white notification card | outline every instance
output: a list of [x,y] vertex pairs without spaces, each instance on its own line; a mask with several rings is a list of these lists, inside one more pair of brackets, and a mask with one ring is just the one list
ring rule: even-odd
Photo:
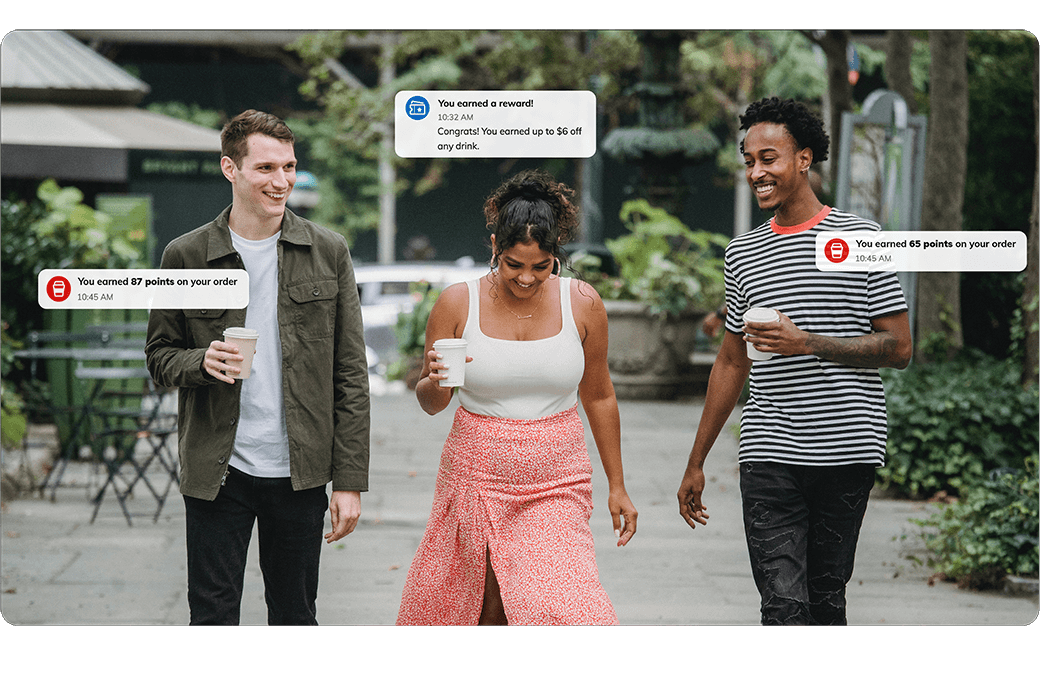
[[245,270],[182,270],[136,269],[90,270],[64,269],[41,271],[38,277],[38,302],[42,308],[83,309],[227,309],[244,308],[249,302],[249,278]]
[[861,272],[887,271],[908,272],[1019,272],[1025,269],[1027,260],[1026,235],[1020,231],[929,231],[907,232],[884,231],[880,232],[861,231],[841,232],[830,231],[819,233],[816,238],[816,267],[822,271]]
[[395,149],[398,156],[405,158],[588,158],[596,153],[596,96],[591,91],[403,91],[396,94],[394,109]]

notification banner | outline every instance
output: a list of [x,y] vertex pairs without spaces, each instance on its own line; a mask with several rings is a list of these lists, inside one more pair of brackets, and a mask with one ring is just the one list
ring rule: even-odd
[[63,269],[42,271],[38,276],[38,302],[42,308],[85,309],[148,309],[157,308],[180,309],[211,309],[244,308],[248,304],[249,278],[245,270],[180,270],[134,269],[90,270]]
[[856,232],[827,231],[819,233],[816,238],[816,267],[822,271],[863,272],[886,271],[909,272],[1019,272],[1025,269],[1027,260],[1026,235],[1019,231],[980,231]]
[[396,94],[394,107],[395,149],[398,156],[405,158],[588,158],[596,153],[596,97],[592,91],[403,91]]

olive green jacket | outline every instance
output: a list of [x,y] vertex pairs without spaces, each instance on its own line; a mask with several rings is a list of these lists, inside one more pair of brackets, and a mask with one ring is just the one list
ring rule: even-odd
[[[366,355],[359,298],[348,247],[343,238],[286,210],[278,244],[278,321],[282,352],[282,377],[292,485],[296,491],[321,486],[332,480],[332,491],[368,491],[370,409]],[[214,379],[202,368],[204,353],[213,340],[223,341],[224,328],[245,325],[246,309],[153,309],[150,313],[146,348],[147,366],[157,385],[179,388],[178,433],[181,493],[209,501],[217,496],[231,456],[238,421],[241,380],[232,385]],[[216,220],[172,241],[162,254],[162,269],[245,269],[230,240],[229,206]]]

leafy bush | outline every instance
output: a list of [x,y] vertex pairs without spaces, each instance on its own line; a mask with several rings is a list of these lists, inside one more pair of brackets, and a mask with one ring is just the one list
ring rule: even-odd
[[387,379],[392,380],[405,378],[410,370],[422,362],[425,352],[425,332],[430,313],[441,291],[424,282],[415,282],[409,286],[414,300],[414,305],[412,311],[403,311],[399,314],[394,330],[400,359],[388,368]]
[[586,258],[579,268],[604,299],[639,301],[648,305],[652,313],[677,315],[694,308],[713,310],[721,304],[724,297],[723,254],[729,239],[721,234],[691,230],[676,217],[644,200],[629,200],[621,207],[620,218],[631,232],[619,238],[606,240],[606,245],[614,257],[619,271],[619,277],[611,277],[598,272],[596,258]]
[[1038,544],[1038,512],[1040,508],[1040,483],[1037,476],[1037,459],[1035,455],[1025,464],[1026,470],[996,470],[980,484],[968,488],[960,500],[944,508],[927,519],[914,521],[925,528],[934,528],[934,532],[925,532],[925,544],[936,556],[931,562],[944,579],[958,582],[961,586],[978,589],[997,586],[1005,575],[1036,577],[1040,566],[1040,548]]
[[43,262],[37,259],[33,246],[36,242],[33,229],[43,214],[43,205],[39,200],[28,203],[13,198],[0,201],[0,283],[0,292],[3,296],[2,319],[6,324],[23,327],[22,335],[31,329],[42,327],[43,309],[38,306],[37,295],[37,275],[40,269],[47,269],[48,256]]
[[1021,468],[1024,461],[1038,449],[1038,417],[1040,413],[1040,401],[1036,385],[1024,389],[1020,384],[1021,366],[1014,360],[1000,361],[979,353],[969,353],[949,362],[933,364],[916,363],[905,371],[884,371],[889,427],[886,466],[877,471],[882,487],[893,487],[903,495],[918,498],[944,492],[956,495],[984,480],[991,470],[1008,467]]
[[409,312],[405,311],[400,313],[394,329],[398,344],[398,351],[405,357],[423,357],[425,352],[425,332],[430,313],[439,296],[441,291],[432,287],[426,282],[411,283],[410,288],[414,301],[413,309]]
[[24,410],[24,402],[22,398],[6,380],[13,365],[13,350],[22,346],[22,344],[10,338],[7,331],[8,327],[6,322],[0,326],[0,443],[5,447],[14,447],[20,443],[26,432],[27,420]]
[[12,198],[0,201],[0,288],[3,298],[0,316],[4,324],[3,368],[1,381],[3,418],[2,433],[4,444],[15,444],[24,434],[23,412],[40,410],[49,397],[49,390],[28,379],[10,354],[13,343],[20,342],[31,330],[44,328],[44,310],[38,303],[38,274],[45,269],[115,269],[141,266],[141,254],[125,239],[110,232],[111,218],[85,204],[83,193],[74,187],[62,187],[50,178],[39,185],[36,200],[26,202]]
[[31,329],[41,329],[43,310],[39,307],[37,293],[37,277],[42,270],[71,267],[78,269],[113,269],[139,266],[142,259],[139,252],[126,240],[109,232],[112,219],[83,203],[84,195],[75,187],[61,187],[53,179],[42,182],[37,191],[38,199],[28,203],[16,200],[3,200],[0,206],[3,232],[0,236],[3,300],[3,320],[7,321],[17,337],[22,337]]

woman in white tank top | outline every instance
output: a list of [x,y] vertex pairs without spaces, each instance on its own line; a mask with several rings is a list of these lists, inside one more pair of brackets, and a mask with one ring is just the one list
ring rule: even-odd
[[487,277],[446,288],[431,311],[426,330],[426,363],[415,393],[423,409],[432,415],[449,407],[454,390],[439,385],[448,376],[431,345],[440,338],[468,339],[466,372],[453,425],[442,454],[433,507],[422,542],[411,565],[398,618],[398,624],[616,624],[616,614],[599,581],[588,520],[592,511],[591,466],[576,405],[579,397],[592,431],[609,484],[608,505],[619,547],[627,544],[636,531],[637,512],[625,489],[620,444],[620,416],[607,365],[607,317],[601,298],[587,283],[558,276],[564,257],[562,249],[578,222],[571,189],[538,170],[515,175],[491,195],[484,206],[494,254]]

